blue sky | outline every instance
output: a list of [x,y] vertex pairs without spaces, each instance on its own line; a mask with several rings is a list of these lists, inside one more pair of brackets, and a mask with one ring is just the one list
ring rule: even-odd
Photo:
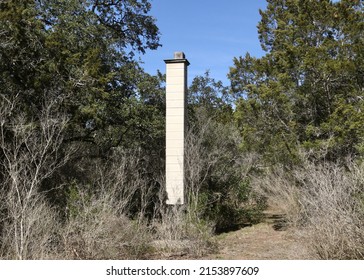
[[266,5],[265,0],[183,0],[151,0],[152,8],[149,14],[156,18],[161,33],[160,42],[163,46],[153,51],[149,51],[141,57],[144,69],[151,74],[155,74],[158,68],[163,73],[165,73],[164,59],[173,58],[174,51],[183,51],[191,64],[189,68],[189,84],[196,75],[203,75],[206,70],[210,71],[211,77],[222,81],[226,85],[230,84],[226,77],[234,57],[243,56],[247,52],[256,57],[265,55],[260,46],[256,27],[260,19],[259,9],[265,9]]

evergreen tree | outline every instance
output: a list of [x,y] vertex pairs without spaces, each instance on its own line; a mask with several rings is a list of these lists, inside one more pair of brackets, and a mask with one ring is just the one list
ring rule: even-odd
[[0,72],[1,94],[8,98],[17,96],[21,103],[19,110],[27,113],[29,119],[33,119],[37,112],[41,109],[45,99],[59,99],[59,109],[65,112],[71,118],[67,133],[66,141],[84,141],[96,144],[102,153],[114,145],[131,143],[131,139],[125,140],[127,132],[132,125],[137,131],[136,118],[142,113],[137,110],[144,110],[142,101],[138,96],[138,86],[146,76],[135,58],[135,52],[144,53],[146,49],[154,49],[158,47],[159,34],[154,18],[148,15],[151,6],[147,0],[109,1],[87,0],[48,1],[34,0],[6,0],[0,2],[0,32],[1,36],[0,55]]
[[261,20],[258,26],[259,38],[263,49],[267,53],[261,58],[254,58],[249,55],[235,59],[229,75],[231,80],[233,93],[241,96],[237,105],[236,118],[245,139],[244,148],[259,151],[270,161],[295,162],[297,147],[303,147],[317,151],[325,150],[324,157],[334,160],[349,155],[358,155],[363,154],[364,125],[363,74],[364,33],[363,0],[344,0],[337,2],[326,0],[303,1],[299,0],[269,0],[266,11],[261,11]]
[[217,81],[211,77],[209,71],[206,71],[203,76],[196,76],[193,80],[191,85],[188,91],[188,101],[190,117],[192,123],[194,120],[194,115],[202,112],[203,110],[208,118],[213,118],[217,121],[222,122],[230,122],[232,118],[232,106],[231,108],[232,101],[229,95],[228,87],[224,86],[221,81]]
[[[30,128],[34,135],[42,136],[45,108],[48,117],[57,124],[57,117],[61,116],[67,119],[66,126],[62,129],[61,142],[55,154],[57,160],[66,161],[67,148],[72,147],[72,156],[68,152],[67,162],[38,184],[47,194],[50,201],[58,206],[65,207],[69,189],[65,188],[58,188],[60,184],[71,189],[74,184],[95,191],[97,178],[93,177],[96,163],[107,162],[116,154],[133,150],[141,150],[145,160],[139,166],[145,174],[145,180],[161,172],[164,148],[164,108],[162,80],[160,76],[152,76],[144,72],[136,58],[136,53],[142,54],[148,49],[156,49],[159,45],[159,33],[153,17],[147,14],[151,7],[147,0],[108,1],[88,0],[45,1],[41,0],[5,0],[0,2],[0,113],[7,119],[1,119],[3,147],[27,147],[26,143],[20,145],[13,125],[20,118],[25,128]],[[0,184],[6,185],[5,178],[9,177],[4,149],[0,147]],[[10,104],[17,104],[10,113],[5,111]],[[29,166],[33,166],[32,157],[24,157],[28,159]],[[52,110],[48,108],[51,102]],[[27,153],[26,149],[21,152]]]

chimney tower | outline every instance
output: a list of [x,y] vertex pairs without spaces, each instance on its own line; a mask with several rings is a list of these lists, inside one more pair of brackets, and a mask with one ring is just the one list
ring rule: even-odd
[[185,145],[184,141],[185,137],[187,112],[186,108],[187,102],[187,68],[189,64],[183,52],[174,52],[174,58],[165,60],[166,66],[166,189],[168,197],[167,204],[175,205],[184,204],[184,149]]

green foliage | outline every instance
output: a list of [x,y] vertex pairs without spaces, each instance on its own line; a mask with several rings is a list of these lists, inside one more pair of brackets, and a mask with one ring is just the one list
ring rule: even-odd
[[[92,197],[90,193],[86,191],[81,191],[81,189],[78,185],[76,181],[74,180],[75,181],[71,182],[67,189],[66,194],[66,213],[65,213],[67,218],[70,219],[76,218],[85,214],[92,215],[96,214],[94,213],[86,213],[83,211],[85,207],[90,206],[92,202]],[[88,217],[84,217],[82,218],[86,218]]]
[[203,76],[196,76],[193,80],[191,85],[188,91],[188,99],[189,111],[192,115],[191,120],[193,123],[193,118],[194,112],[200,108],[202,108],[207,111],[208,115],[216,120],[227,122],[231,121],[232,111],[231,104],[231,99],[228,91],[228,87],[224,86],[221,81],[215,81],[215,79],[211,77],[209,71],[206,71]]
[[364,101],[362,97],[364,83],[363,76],[363,55],[364,51],[363,30],[363,1],[344,1],[335,2],[329,1],[269,0],[266,11],[261,11],[261,20],[258,26],[259,38],[266,55],[261,58],[253,58],[248,53],[245,57],[235,58],[229,76],[231,80],[233,93],[240,97],[235,116],[244,139],[243,148],[261,153],[268,162],[282,162],[289,164],[297,162],[297,150],[300,146],[317,151],[325,149],[324,158],[335,160],[350,155],[362,155],[361,148],[364,134],[363,125],[363,115]]
[[[18,94],[21,100],[21,107],[31,118],[42,106],[44,98],[49,95],[56,95],[62,105],[62,109],[70,118],[67,136],[68,141],[84,141],[96,144],[102,153],[121,142],[126,145],[130,143],[131,139],[125,140],[126,131],[133,129],[138,131],[138,116],[144,112],[144,102],[138,97],[138,85],[140,81],[146,79],[146,75],[135,60],[133,51],[144,53],[147,48],[154,49],[158,47],[159,34],[153,17],[149,16],[150,4],[147,0],[133,1],[73,1],[11,1],[1,1],[0,18],[0,33],[2,37],[0,48],[0,81],[3,86],[0,93],[9,97]],[[101,139],[97,136],[105,134]]]
[[[42,190],[47,190],[51,201],[64,207],[66,198],[64,193],[56,187],[61,183],[75,181],[83,185],[93,185],[91,171],[85,165],[94,166],[96,157],[106,159],[112,156],[115,147],[145,151],[146,158],[155,163],[148,166],[148,174],[159,174],[164,152],[164,102],[161,76],[152,76],[145,73],[136,60],[134,52],[144,53],[148,49],[156,49],[159,45],[159,34],[154,18],[149,15],[150,4],[147,0],[127,1],[102,1],[86,0],[48,1],[30,0],[24,1],[6,0],[0,2],[0,95],[3,100],[17,100],[16,115],[21,114],[25,123],[37,124],[46,104],[50,101],[54,103],[54,114],[67,116],[67,125],[62,137],[60,152],[71,147],[75,153],[67,164],[42,183]],[[10,131],[5,131],[6,141],[10,143],[16,140]],[[0,150],[0,163],[4,160],[3,154]]]
[[[263,217],[263,212],[266,208],[266,202],[264,198],[260,197],[256,197],[251,188],[249,178],[243,178],[241,182],[239,182],[234,185],[220,186],[219,190],[221,194],[217,201],[212,200],[217,196],[206,190],[206,196],[210,196],[210,205],[205,210],[205,214],[207,219],[215,222],[216,231],[221,232],[260,222]],[[221,191],[226,188],[226,192]]]

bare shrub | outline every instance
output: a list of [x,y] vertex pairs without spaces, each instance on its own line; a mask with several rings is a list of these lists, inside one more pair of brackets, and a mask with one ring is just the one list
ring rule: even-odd
[[112,205],[108,205],[106,199],[101,197],[99,198],[91,198],[89,203],[80,207],[78,215],[71,217],[64,228],[62,233],[63,245],[63,258],[68,259],[137,259],[143,257],[149,247],[150,236],[148,228],[145,224],[132,220],[117,212]]
[[187,255],[197,257],[201,256],[214,249],[214,245],[211,239],[213,232],[213,225],[202,220],[197,220],[189,214],[189,210],[185,209],[189,206],[180,206],[169,206],[160,212],[162,218],[153,220],[154,239],[153,246],[157,252],[165,257],[168,256],[176,256]]
[[364,194],[364,164],[358,165],[349,161],[345,168],[335,164],[330,164],[316,165],[310,164],[306,166],[303,172],[296,172],[295,176],[301,189],[300,200],[302,207],[301,215],[306,221],[306,230],[308,237],[309,245],[318,255],[322,259],[364,259],[364,202],[363,198]]
[[68,204],[68,220],[63,232],[63,238],[65,254],[64,258],[79,259],[135,259],[143,257],[148,252],[151,236],[145,215],[150,203],[153,187],[144,176],[139,153],[128,153],[124,151],[115,151],[115,155],[106,162],[96,164],[94,170],[95,184],[91,187],[76,185],[72,186]]
[[68,120],[62,115],[54,112],[57,105],[55,101],[45,102],[36,119],[29,120],[24,113],[18,110],[16,100],[9,100],[4,96],[0,96],[0,157],[2,186],[0,190],[2,205],[0,226],[2,238],[1,247],[1,253],[4,258],[18,259],[39,258],[46,258],[49,242],[57,224],[55,212],[48,206],[40,189],[41,183],[68,160],[69,153],[60,153],[60,149],[63,139],[63,132]]
[[281,169],[277,168],[264,177],[255,177],[254,182],[255,190],[268,197],[269,203],[282,211],[291,225],[299,229],[306,241],[307,246],[311,249],[312,255],[322,259],[363,259],[364,253],[364,164],[359,165],[350,160],[345,164],[323,163],[319,164],[305,161],[302,167],[297,167],[288,173]]
[[[3,225],[2,239],[0,244],[1,258],[8,259],[52,259],[57,258],[58,254],[57,252],[58,242],[57,234],[60,226],[57,213],[45,202],[41,200],[40,195],[38,200],[34,199],[27,205],[27,213],[21,215],[18,211],[18,206],[12,205],[14,208],[8,212],[8,217],[3,221]],[[15,199],[12,197],[8,197],[8,199]]]
[[101,162],[96,167],[96,180],[95,187],[103,195],[107,194],[113,201],[114,206],[119,212],[128,215],[136,215],[136,219],[144,217],[152,206],[152,201],[153,197],[158,191],[159,185],[157,180],[150,177],[145,165],[146,160],[141,150],[130,151],[119,149],[114,149],[114,152],[107,162]]

